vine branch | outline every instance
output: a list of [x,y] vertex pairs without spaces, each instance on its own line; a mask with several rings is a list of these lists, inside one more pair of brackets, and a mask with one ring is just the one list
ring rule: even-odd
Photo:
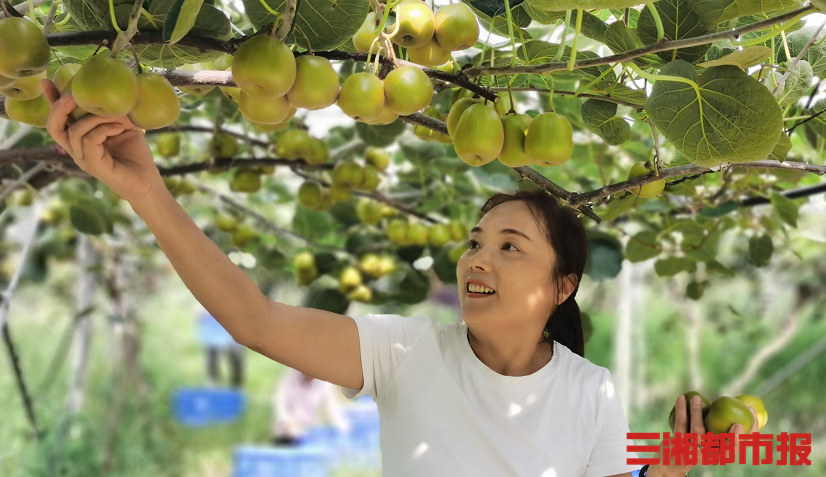
[[[745,25],[741,27],[691,38],[658,41],[643,47],[623,53],[609,56],[578,61],[574,65],[574,69],[590,67],[614,63],[623,63],[646,54],[678,49],[707,44],[722,40],[737,40],[743,34],[760,30],[791,19],[815,9],[810,4],[794,10],[750,25]],[[460,73],[470,78],[480,76],[484,76],[508,74],[544,74],[568,69],[567,63],[558,61],[540,64],[523,66],[476,67],[465,69]]]

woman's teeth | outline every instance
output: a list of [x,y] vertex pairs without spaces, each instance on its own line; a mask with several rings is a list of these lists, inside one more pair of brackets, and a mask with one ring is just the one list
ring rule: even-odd
[[475,284],[468,284],[468,292],[475,293],[481,293],[492,294],[496,292],[492,289]]

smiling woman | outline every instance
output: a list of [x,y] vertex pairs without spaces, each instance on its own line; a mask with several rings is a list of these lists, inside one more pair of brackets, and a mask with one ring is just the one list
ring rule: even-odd
[[575,298],[586,260],[587,242],[584,229],[575,212],[561,206],[544,191],[493,195],[482,209],[482,218],[471,232],[467,250],[456,265],[463,324],[439,324],[425,317],[406,318],[396,315],[354,316],[358,328],[364,381],[362,388],[344,389],[348,398],[371,394],[377,402],[382,422],[382,452],[385,475],[516,475],[553,477],[628,475],[639,467],[625,463],[636,454],[627,452],[629,427],[609,371],[585,360],[581,320]]
[[[111,120],[92,115],[68,126],[68,117],[77,105],[70,96],[61,97],[53,84],[46,82],[43,88],[50,104],[49,132],[78,165],[124,197],[145,222],[180,277],[202,305],[238,343],[310,376],[342,386],[348,398],[371,394],[378,406],[381,422],[381,452],[385,476],[493,476],[598,477],[628,473],[636,469],[625,462],[636,455],[627,451],[629,426],[609,371],[585,360],[581,320],[575,298],[586,260],[586,235],[576,214],[542,191],[495,195],[485,205],[456,271],[459,281],[462,324],[441,324],[424,317],[405,318],[397,315],[347,316],[274,302],[204,234],[170,193],[160,175],[143,134],[126,118]],[[676,415],[678,429],[684,425],[685,413],[679,406]]]

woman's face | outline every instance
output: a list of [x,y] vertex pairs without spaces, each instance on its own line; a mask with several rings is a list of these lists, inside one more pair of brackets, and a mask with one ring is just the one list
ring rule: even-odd
[[[495,207],[488,212],[470,233],[468,249],[457,264],[457,272],[462,318],[469,325],[495,326],[503,330],[543,329],[552,310],[557,305],[556,286],[549,278],[555,263],[555,253],[527,205],[521,201],[509,201]],[[477,285],[494,290],[491,294],[478,293]]]

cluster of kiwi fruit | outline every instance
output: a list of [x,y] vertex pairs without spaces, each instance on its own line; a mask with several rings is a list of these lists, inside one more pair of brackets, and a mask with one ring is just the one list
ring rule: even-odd
[[[328,210],[335,203],[348,202],[352,197],[354,190],[369,192],[375,191],[381,182],[380,172],[385,171],[390,161],[390,156],[385,150],[374,147],[368,147],[365,151],[363,164],[353,160],[343,160],[338,162],[332,170],[330,186],[326,187],[316,180],[308,179],[298,188],[298,202],[305,207],[320,211]],[[359,202],[356,212],[363,223],[375,225],[382,217],[388,214],[395,215],[396,209],[365,198]]]
[[218,229],[231,235],[232,245],[239,247],[243,247],[259,237],[258,231],[250,225],[237,219],[236,216],[226,212],[219,212],[216,216],[215,222]]
[[[70,120],[77,120],[89,114],[107,117],[119,117],[127,115],[134,124],[143,129],[156,129],[170,125],[179,117],[180,109],[176,92],[167,79],[155,73],[147,72],[136,73],[125,63],[107,54],[108,50],[104,49],[86,59],[82,64],[72,63],[63,64],[54,73],[53,80],[61,94],[71,94],[78,105],[70,115]],[[51,50],[39,27],[24,18],[12,17],[0,20],[0,51],[4,52],[0,60],[0,93],[7,96],[6,108],[10,119],[40,127],[45,127],[49,112],[48,102],[43,95],[40,80],[44,78],[49,64]]]

